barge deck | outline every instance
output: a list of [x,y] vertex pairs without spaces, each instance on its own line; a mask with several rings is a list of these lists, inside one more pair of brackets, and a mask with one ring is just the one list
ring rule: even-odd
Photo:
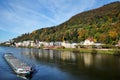
[[26,78],[31,76],[32,72],[33,72],[32,67],[28,65],[25,63],[24,63],[18,59],[10,53],[6,53],[4,56],[5,60],[7,61],[10,66],[14,71],[17,75],[24,77],[26,77]]

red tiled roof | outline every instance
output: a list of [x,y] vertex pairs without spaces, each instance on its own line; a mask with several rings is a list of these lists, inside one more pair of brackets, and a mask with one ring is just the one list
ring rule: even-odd
[[94,42],[94,39],[90,37],[85,40],[89,40],[90,42]]

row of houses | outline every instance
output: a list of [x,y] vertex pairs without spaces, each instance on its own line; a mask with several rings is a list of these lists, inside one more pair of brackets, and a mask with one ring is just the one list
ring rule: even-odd
[[62,42],[47,42],[35,41],[35,42],[30,40],[28,41],[24,41],[16,43],[15,42],[16,47],[22,46],[26,47],[30,47],[28,46],[33,47],[34,47],[38,48],[43,46],[47,48],[47,47],[51,48],[49,47],[56,46],[62,46],[66,48],[76,48],[77,45],[101,45],[101,43],[95,43],[93,39],[91,38],[89,38],[84,41],[80,43],[76,43]]
[[39,42],[29,41],[25,41],[21,42],[15,43],[16,47],[21,47],[19,46],[28,47],[36,47],[37,48],[41,47],[45,47],[48,48],[46,47],[58,46],[62,46],[66,48],[76,48],[76,45],[79,43],[73,43],[59,42],[45,42],[37,41]]
[[[30,41],[32,40],[24,41],[16,43],[15,44],[16,47],[34,47],[38,48],[42,47],[46,48],[59,47],[61,46],[67,48],[75,48],[79,45],[93,45],[100,46],[103,44],[101,43],[95,43],[94,39],[92,38],[88,38],[84,41],[79,43],[75,43],[63,42],[49,42],[35,41]],[[120,40],[117,45],[118,46],[120,46]],[[8,43],[9,42],[5,43],[8,44]]]

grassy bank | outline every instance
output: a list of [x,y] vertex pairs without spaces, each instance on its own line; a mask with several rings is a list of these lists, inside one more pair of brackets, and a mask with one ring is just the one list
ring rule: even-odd
[[85,49],[79,48],[81,49],[73,48],[75,49],[70,48],[66,48],[64,49],[55,49],[58,50],[71,51],[73,51],[75,53],[88,53],[97,54],[95,53],[100,54],[112,54],[112,55],[116,54],[120,54],[120,49]]

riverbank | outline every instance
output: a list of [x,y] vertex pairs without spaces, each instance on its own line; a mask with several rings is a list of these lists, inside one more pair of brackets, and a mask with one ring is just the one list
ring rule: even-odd
[[[103,48],[102,49],[98,49],[90,48],[92,49],[86,48],[36,48],[38,49],[42,49],[53,50],[57,50],[68,51],[72,51],[74,53],[85,53],[96,54],[100,54],[113,55],[120,56],[120,49],[118,48],[111,48],[107,49]],[[19,47],[22,48],[35,48],[33,47]],[[9,47],[14,47],[12,46],[6,46]]]
[[54,49],[57,50],[70,51],[74,52],[75,53],[86,53],[99,54],[109,54],[113,55],[118,54],[120,55],[120,49],[87,49],[79,48],[81,49],[76,48],[72,49],[74,48],[67,48],[63,49],[59,48],[60,49]]

